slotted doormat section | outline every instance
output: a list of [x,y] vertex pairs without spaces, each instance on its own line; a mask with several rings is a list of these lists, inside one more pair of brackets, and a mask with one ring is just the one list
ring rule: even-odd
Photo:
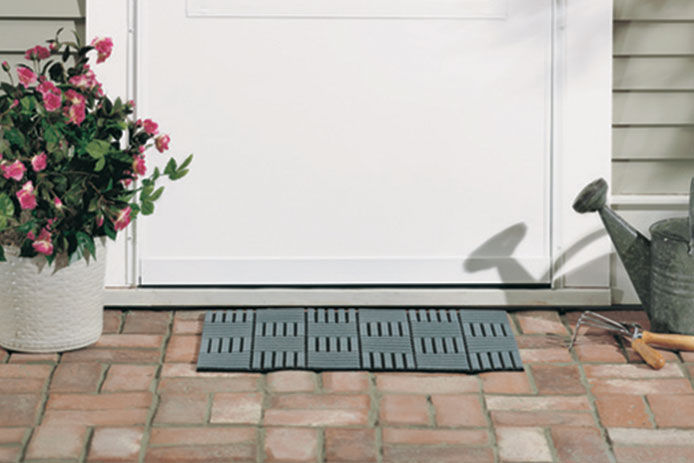
[[496,370],[523,370],[516,342],[509,325],[506,312],[497,310],[441,309],[290,308],[250,309],[213,310],[206,313],[197,367],[198,371],[268,371],[284,369],[325,370],[414,371],[474,372]]

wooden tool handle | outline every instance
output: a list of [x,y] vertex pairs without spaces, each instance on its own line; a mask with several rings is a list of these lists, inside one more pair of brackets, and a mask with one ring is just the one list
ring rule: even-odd
[[648,365],[657,370],[662,368],[665,364],[665,360],[661,354],[651,347],[645,343],[642,338],[637,338],[631,340],[631,346],[644,360]]
[[679,350],[694,351],[694,336],[687,335],[665,334],[653,333],[649,331],[642,331],[642,337],[643,341],[648,344],[656,344],[660,346]]

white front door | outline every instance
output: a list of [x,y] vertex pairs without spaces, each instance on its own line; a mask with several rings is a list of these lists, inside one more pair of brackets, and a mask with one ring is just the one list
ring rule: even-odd
[[[196,153],[189,177],[168,187],[153,216],[139,222],[137,240],[142,285],[332,284],[548,284],[550,257],[550,141],[552,54],[552,0],[149,0],[138,3],[136,84],[139,114],[151,116],[172,139],[172,151],[183,156]],[[158,162],[150,155],[149,168]]]

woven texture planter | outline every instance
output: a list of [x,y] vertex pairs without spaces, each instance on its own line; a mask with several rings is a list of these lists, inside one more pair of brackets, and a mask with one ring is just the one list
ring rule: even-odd
[[41,256],[33,258],[18,257],[19,249],[5,247],[7,262],[0,262],[0,342],[0,346],[10,350],[26,352],[57,352],[76,349],[96,342],[101,335],[103,324],[103,295],[105,272],[106,249],[102,239],[96,239],[96,259],[90,259],[89,265],[84,258],[56,271],[54,266],[45,265],[45,259]]

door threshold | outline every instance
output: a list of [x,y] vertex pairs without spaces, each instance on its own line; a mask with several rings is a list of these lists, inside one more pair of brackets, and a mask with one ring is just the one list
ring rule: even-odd
[[314,307],[335,306],[358,306],[362,307],[377,306],[497,306],[603,306],[611,304],[610,288],[536,289],[405,288],[364,288],[356,289],[334,288],[142,288],[105,288],[105,305],[119,307],[189,307],[278,306],[289,307],[310,306]]

